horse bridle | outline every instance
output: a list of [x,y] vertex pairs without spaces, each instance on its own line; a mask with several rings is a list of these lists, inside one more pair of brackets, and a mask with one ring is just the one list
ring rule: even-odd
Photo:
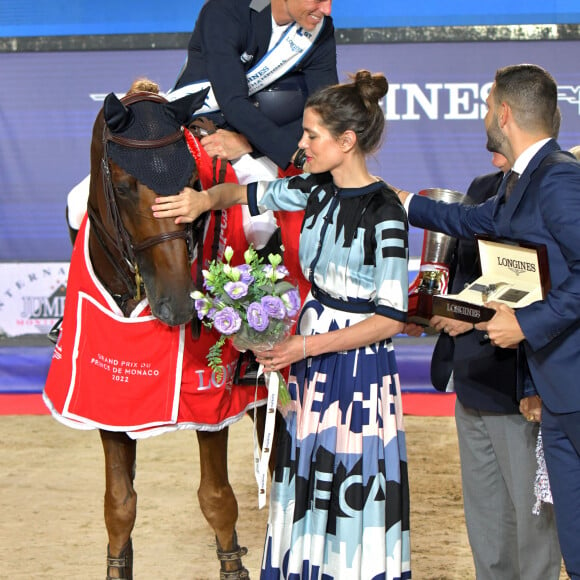
[[[180,127],[177,131],[162,138],[151,140],[136,140],[112,134],[105,122],[102,139],[103,151],[101,162],[103,185],[108,217],[114,226],[115,236],[111,235],[94,209],[88,204],[88,214],[97,239],[112,266],[124,281],[127,288],[135,300],[140,301],[143,283],[136,258],[137,254],[156,245],[177,239],[184,239],[187,245],[190,261],[193,262],[193,249],[195,244],[192,224],[188,224],[184,229],[161,233],[134,244],[122,220],[116,200],[107,151],[107,143],[112,142],[128,148],[139,149],[147,149],[160,148],[174,143],[184,138],[184,127]],[[138,92],[122,97],[121,101],[126,105],[145,100],[161,103],[168,102],[163,96],[153,93]],[[104,239],[103,234],[119,253],[120,253],[134,277],[129,276],[125,270],[120,267]]]

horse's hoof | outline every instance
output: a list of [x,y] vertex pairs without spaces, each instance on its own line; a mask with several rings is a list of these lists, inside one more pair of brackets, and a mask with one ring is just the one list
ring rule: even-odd
[[248,570],[243,567],[241,569],[234,571],[227,572],[222,570],[220,573],[220,580],[249,580],[250,578]]
[[[217,552],[218,559],[221,563],[220,580],[249,580],[249,573],[247,569],[243,567],[241,558],[246,555],[248,551],[246,547],[239,547],[237,540],[237,535],[234,531],[234,548],[230,551],[223,551],[216,536]],[[233,570],[225,569],[228,563],[238,566]]]
[[[107,547],[107,575],[106,580],[133,580],[133,576],[132,572],[133,566],[133,557],[132,540],[130,539],[123,547],[118,557],[111,557],[109,547]],[[119,575],[117,576],[111,576],[112,570],[116,570]]]

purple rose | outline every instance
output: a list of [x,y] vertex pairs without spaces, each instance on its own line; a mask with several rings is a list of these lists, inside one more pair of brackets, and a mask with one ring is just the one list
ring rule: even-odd
[[281,320],[286,317],[286,309],[284,303],[281,298],[274,296],[264,296],[261,300],[261,304],[269,317]]
[[225,284],[224,287],[225,292],[227,293],[229,297],[235,300],[242,298],[246,296],[248,292],[248,285],[240,281],[236,282],[230,281]]
[[231,335],[236,333],[240,329],[242,320],[238,313],[231,307],[226,307],[216,313],[214,319],[214,325],[215,329],[222,334],[227,335]]
[[301,306],[301,299],[298,290],[294,289],[288,291],[281,296],[282,301],[283,301],[289,316],[294,317],[299,310]]
[[249,326],[255,330],[259,332],[263,331],[268,327],[269,323],[269,319],[267,314],[265,310],[261,304],[257,302],[253,302],[248,306],[247,313],[247,318]]
[[210,301],[205,298],[199,298],[194,301],[195,306],[197,313],[197,315],[200,320],[207,316],[212,305]]
[[240,276],[239,281],[244,283],[249,286],[254,280],[254,278],[251,273],[251,268],[249,264],[242,264],[235,267],[235,270],[239,271]]

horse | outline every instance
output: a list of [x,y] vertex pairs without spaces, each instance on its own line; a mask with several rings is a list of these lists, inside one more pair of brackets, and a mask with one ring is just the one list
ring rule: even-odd
[[[200,169],[203,161],[197,143],[186,127],[193,113],[204,101],[206,90],[170,103],[147,83],[144,91],[138,83],[125,97],[119,98],[113,93],[107,95],[94,123],[91,144],[91,171],[86,221],[75,240],[70,272],[82,255],[104,301],[122,317],[134,322],[136,312],[146,313],[147,324],[155,324],[155,334],[178,338],[192,352],[208,331],[202,328],[194,315],[194,304],[190,295],[194,287],[193,271],[201,272],[201,265],[210,247],[213,258],[225,236],[223,215],[205,216],[188,226],[153,217],[151,209],[156,196],[175,194],[186,186],[201,190]],[[134,487],[136,451],[136,440],[143,429],[128,433],[121,422],[112,426],[99,416],[93,415],[93,407],[107,406],[109,397],[126,396],[112,385],[109,395],[96,395],[102,385],[87,385],[87,371],[79,372],[81,365],[121,381],[133,375],[121,366],[129,361],[129,354],[121,362],[114,356],[92,353],[85,362],[65,363],[66,381],[61,380],[68,340],[69,350],[76,351],[90,340],[113,341],[117,330],[106,338],[81,338],[79,327],[87,325],[100,312],[71,281],[70,273],[65,315],[44,392],[45,401],[57,419],[75,428],[99,428],[105,459],[104,515],[108,538],[107,555],[107,579],[133,579],[133,548],[131,534],[136,521],[137,494]],[[228,479],[227,464],[228,424],[244,415],[253,404],[262,410],[253,389],[236,403],[234,387],[228,396],[233,401],[231,414],[205,429],[193,421],[200,449],[200,479],[198,498],[202,512],[215,534],[221,580],[250,578],[241,560],[248,550],[239,545],[235,528],[238,516],[237,501]],[[91,397],[101,396],[101,403],[82,403],[84,391],[91,391]],[[235,222],[235,213],[229,216],[231,236],[243,229]],[[207,373],[207,368],[200,370],[195,362],[189,375]],[[70,374],[77,389],[63,388]],[[94,323],[94,334],[105,332],[101,323]],[[81,321],[79,313],[85,308],[92,308]],[[211,171],[215,182],[219,173],[214,165]],[[131,329],[138,325],[121,325],[115,328]],[[145,330],[145,341],[155,338]],[[212,339],[206,336],[203,350]],[[152,422],[154,432],[160,423]]]

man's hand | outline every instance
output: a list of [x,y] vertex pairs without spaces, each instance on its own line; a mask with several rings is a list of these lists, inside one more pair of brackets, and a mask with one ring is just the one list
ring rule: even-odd
[[411,193],[405,190],[399,188],[391,184],[387,183],[388,187],[394,191],[397,195],[399,198],[402,204],[404,205],[407,198]]
[[513,309],[502,303],[492,301],[483,305],[493,309],[497,312],[490,321],[476,325],[477,330],[486,330],[492,344],[504,348],[515,348],[525,337],[521,329]]
[[540,397],[536,395],[525,397],[520,400],[519,409],[521,413],[528,421],[539,422],[541,421],[541,415],[542,405]]
[[438,316],[433,316],[430,320],[430,325],[440,332],[444,332],[453,337],[463,334],[474,329],[474,325],[471,323]]
[[236,132],[218,129],[215,133],[205,136],[201,139],[201,143],[204,148],[210,157],[218,157],[227,160],[234,160],[245,154],[252,152],[252,147],[244,136]]
[[424,333],[424,328],[420,325],[416,324],[412,322],[405,323],[402,333],[412,337],[419,337]]

